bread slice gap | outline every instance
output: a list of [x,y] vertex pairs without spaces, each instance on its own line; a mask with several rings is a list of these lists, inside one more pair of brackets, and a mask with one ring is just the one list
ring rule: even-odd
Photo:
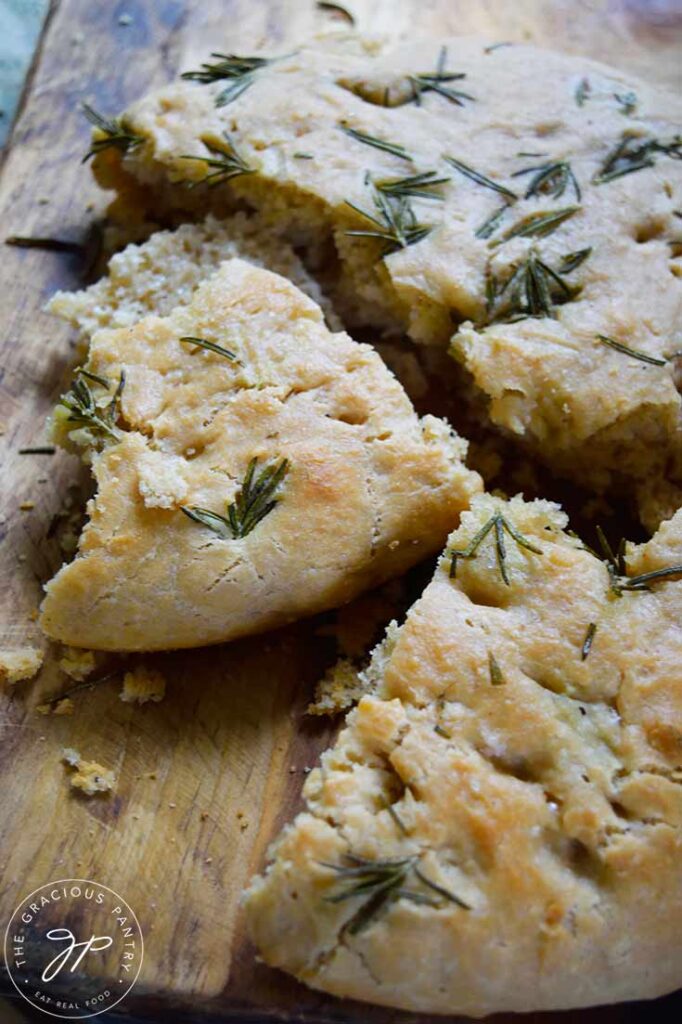
[[682,510],[642,546],[627,545],[610,567],[567,530],[567,518],[555,503],[481,496],[463,515],[424,594],[376,650],[365,680],[370,691],[350,714],[336,742],[304,783],[305,809],[283,832],[269,851],[269,865],[247,892],[246,909],[251,932],[262,959],[325,992],[416,1012],[481,1016],[498,1012],[555,1010],[657,996],[678,987],[682,957],[679,923],[682,906],[682,638]]
[[243,89],[226,92],[226,80],[176,82],[134,103],[122,117],[132,143],[120,149],[99,129],[95,170],[105,187],[140,187],[144,201],[162,212],[193,216],[208,208],[219,214],[246,202],[327,268],[335,305],[347,325],[409,333],[417,343],[450,347],[464,392],[475,394],[481,411],[500,431],[518,440],[555,472],[600,492],[638,493],[643,516],[651,526],[675,503],[674,484],[681,485],[680,396],[675,377],[682,301],[679,231],[682,178],[679,98],[588,60],[516,45],[491,50],[480,38],[408,43],[390,52],[350,52],[309,45],[251,71]]
[[47,584],[40,622],[47,635],[75,647],[127,651],[190,647],[227,641],[344,604],[363,591],[397,575],[439,549],[452,524],[481,487],[480,477],[465,466],[466,443],[443,421],[429,415],[419,419],[403,390],[374,349],[326,328],[320,308],[284,277],[237,259],[227,261],[194,292],[189,302],[164,317],[148,316],[132,326],[98,331],[92,338],[88,360],[54,414],[55,437],[70,447],[83,446],[91,458],[97,489],[76,557]]

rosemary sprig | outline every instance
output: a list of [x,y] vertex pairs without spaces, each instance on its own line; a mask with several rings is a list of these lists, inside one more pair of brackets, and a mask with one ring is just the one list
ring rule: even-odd
[[510,581],[506,561],[506,548],[504,536],[506,532],[515,542],[518,546],[538,555],[542,555],[542,551],[525,538],[501,512],[492,515],[488,521],[480,528],[465,548],[449,550],[451,561],[449,574],[450,578],[456,578],[458,560],[463,559],[474,559],[481,544],[491,531],[494,533],[496,558],[499,571],[505,584],[509,587]]
[[588,257],[590,250],[583,250],[580,254],[572,253],[563,259],[559,269],[555,270],[533,251],[513,270],[505,280],[501,281],[489,273],[486,283],[488,322],[504,319],[511,321],[528,317],[553,316],[555,307],[575,297],[579,289],[564,281],[564,276],[571,272]]
[[195,346],[195,350],[204,349],[222,356],[231,361],[237,360],[235,353],[217,344],[206,339],[192,336],[183,336],[178,339],[181,343]]
[[118,385],[108,404],[102,407],[98,405],[85,377],[93,378],[100,384],[105,378],[96,378],[87,371],[79,371],[70,390],[60,400],[59,404],[69,411],[67,421],[89,429],[101,440],[109,439],[118,441],[122,435],[116,424],[120,399],[125,385],[125,373],[122,369]]
[[210,84],[216,81],[228,80],[229,85],[217,95],[215,102],[216,107],[223,107],[237,99],[253,83],[256,72],[279,58],[267,58],[255,56],[243,56],[213,52],[210,56],[216,59],[214,63],[202,63],[199,70],[186,72],[181,75],[183,79],[204,84]]
[[84,252],[84,246],[80,243],[73,241],[47,237],[27,236],[23,236],[14,235],[6,238],[4,244],[21,248],[32,248],[57,252],[66,252],[80,254]]
[[124,117],[118,118],[107,118],[100,114],[89,105],[83,102],[82,108],[84,115],[91,124],[103,134],[99,137],[92,140],[90,149],[80,162],[85,163],[92,157],[109,148],[115,148],[125,153],[143,143],[144,138],[133,133],[127,126]]
[[196,506],[181,506],[181,510],[191,519],[207,527],[224,539],[241,539],[248,535],[274,508],[280,499],[276,493],[289,468],[288,459],[282,459],[279,463],[267,466],[256,476],[258,458],[254,457],[249,463],[242,485],[234,501],[227,505],[227,515],[223,516],[211,510]]
[[351,127],[344,122],[341,122],[338,127],[347,135],[354,140],[401,158],[412,161],[412,158],[401,144],[394,143]]
[[597,628],[597,624],[593,622],[590,622],[587,629],[584,641],[581,648],[581,660],[585,661],[590,653],[596,632]]
[[[347,885],[325,899],[334,904],[360,897],[363,902],[345,925],[345,930],[352,935],[356,935],[370,925],[378,915],[389,908],[392,903],[402,898],[421,904],[437,907],[441,906],[443,900],[454,903],[464,909],[471,909],[469,905],[448,890],[429,879],[418,867],[419,855],[395,859],[374,860],[347,853],[343,864],[321,862],[323,866],[329,868]],[[411,873],[438,898],[414,889],[404,888]]]
[[580,107],[584,106],[585,102],[590,98],[591,92],[591,86],[589,81],[587,78],[583,78],[575,89],[575,98],[576,104]]
[[540,212],[529,214],[506,231],[500,238],[488,244],[492,246],[498,246],[515,237],[545,237],[553,232],[578,211],[582,207],[576,205],[546,212]]
[[517,194],[505,186],[487,177],[461,161],[445,154],[443,159],[462,174],[476,183],[508,197],[514,201],[518,198]]
[[581,189],[568,161],[563,160],[522,169],[513,173],[511,177],[519,177],[528,174],[534,174],[525,193],[524,198],[543,195],[557,198],[561,197],[569,186],[573,188],[577,202],[581,201]]
[[463,73],[454,73],[446,72],[447,54],[447,48],[442,46],[435,71],[430,73],[409,75],[409,79],[412,85],[414,102],[419,106],[421,102],[422,94],[431,91],[435,92],[456,105],[463,106],[465,100],[474,101],[475,97],[458,89],[452,88],[449,83],[463,79],[467,76]]
[[345,17],[353,27],[355,24],[355,18],[351,12],[346,7],[339,3],[333,2],[325,2],[325,0],[319,0],[316,4],[318,9],[329,11],[333,13],[338,13]]
[[663,366],[667,365],[667,360],[655,357],[639,350],[636,350],[608,336],[601,334],[597,334],[597,338],[599,342],[621,353],[651,365],[659,366]]
[[630,132],[625,132],[618,143],[607,156],[602,166],[592,179],[595,185],[606,183],[631,173],[654,166],[656,154],[663,154],[675,159],[682,159],[682,136],[676,134],[669,143],[663,143],[656,139],[643,140]]
[[424,239],[432,230],[431,226],[422,224],[418,221],[408,198],[404,196],[389,196],[373,188],[373,197],[376,216],[346,200],[348,206],[374,225],[374,229],[358,230],[348,230],[344,233],[350,236],[377,238],[384,243],[384,256],[389,253],[416,243]]
[[181,159],[195,160],[205,163],[207,170],[205,177],[199,181],[188,182],[188,187],[192,188],[201,185],[216,186],[238,176],[254,173],[254,169],[248,166],[236,149],[228,134],[224,132],[225,144],[204,140],[205,146],[213,156],[207,157],[192,155],[182,155]]
[[450,177],[439,177],[435,171],[430,171],[406,177],[398,178],[373,180],[374,187],[379,191],[390,197],[397,198],[418,198],[442,201],[444,197],[437,191],[433,190],[450,181]]
[[621,107],[621,111],[624,115],[629,116],[635,111],[638,101],[637,95],[632,91],[627,91],[629,92],[619,94],[614,92],[614,98]]
[[504,685],[506,681],[495,656],[492,651],[488,651],[488,661],[490,678],[491,684],[495,686]]

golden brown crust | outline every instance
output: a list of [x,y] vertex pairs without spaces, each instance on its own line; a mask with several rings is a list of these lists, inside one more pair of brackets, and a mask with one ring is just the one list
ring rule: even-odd
[[[365,589],[399,573],[439,547],[453,521],[480,487],[480,479],[461,463],[467,446],[432,416],[419,421],[402,389],[373,349],[325,328],[320,309],[285,279],[237,260],[228,262],[196,292],[191,303],[165,318],[148,317],[132,328],[98,332],[92,340],[88,369],[104,379],[115,382],[125,370],[125,386],[121,397],[122,437],[93,458],[98,488],[77,557],[48,584],[41,622],[48,635],[73,645],[108,650],[148,650],[216,643],[275,626],[347,601]],[[288,458],[290,468],[281,486],[276,507],[243,539],[226,539],[182,514],[181,507],[203,507],[225,515],[253,458],[263,467]],[[236,360],[179,342],[185,336],[205,338],[235,352]]]
[[[493,1012],[557,1009],[655,996],[678,987],[682,963],[679,923],[682,909],[682,581],[678,575],[653,584],[648,591],[611,592],[607,567],[564,531],[565,517],[549,502],[502,501],[487,496],[476,499],[448,546],[462,550],[494,514],[500,514],[542,554],[520,547],[505,530],[507,585],[501,575],[492,530],[471,558],[459,558],[456,579],[449,578],[451,557],[444,556],[428,589],[374,660],[380,686],[348,716],[346,728],[306,783],[307,809],[283,834],[272,851],[272,863],[248,894],[247,909],[254,937],[265,960],[328,992],[417,1011],[481,1016]],[[402,887],[408,894],[378,906],[365,927],[355,928],[372,892],[333,901],[355,883],[332,867],[350,866],[349,854],[373,860],[413,858]],[[627,551],[629,577],[682,563],[682,512],[647,544]],[[589,623],[596,623],[591,650],[583,657]],[[423,878],[448,891],[457,903],[430,888]]]

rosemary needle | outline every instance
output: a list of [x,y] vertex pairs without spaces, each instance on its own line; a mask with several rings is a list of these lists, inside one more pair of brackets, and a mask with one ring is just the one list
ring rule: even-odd
[[325,0],[319,0],[316,4],[317,8],[323,10],[342,15],[351,25],[355,26],[355,19],[353,15],[346,7],[339,3],[335,2],[325,2]]
[[198,349],[204,349],[220,355],[231,361],[236,360],[236,355],[229,350],[215,343],[202,338],[191,336],[183,336],[178,339],[181,343],[195,346],[195,351]]
[[525,217],[510,228],[498,239],[488,243],[492,246],[498,246],[515,237],[545,237],[553,232],[580,209],[580,206],[571,206],[551,211],[534,213]]
[[341,122],[338,127],[347,135],[354,140],[401,158],[412,161],[412,158],[401,144],[395,143],[353,128],[349,126],[344,122]]
[[581,660],[586,661],[592,647],[597,628],[597,623],[591,622],[588,626],[583,644],[581,650]]
[[439,177],[434,170],[407,177],[388,179],[376,179],[372,182],[375,188],[386,195],[394,197],[418,198],[441,201],[444,197],[437,191],[433,190],[450,181],[450,177]]
[[493,190],[514,200],[518,198],[517,194],[505,186],[487,177],[461,161],[450,156],[444,155],[444,160],[466,177],[480,185]]
[[667,366],[667,360],[658,358],[641,351],[632,348],[612,338],[602,334],[597,334],[597,338],[600,343],[626,355],[648,364],[658,366]]
[[528,174],[534,174],[523,197],[527,199],[534,196],[547,195],[557,198],[561,197],[570,185],[573,189],[577,200],[581,201],[581,189],[568,161],[557,161],[551,163],[525,168],[513,173],[511,177],[519,177]]
[[505,679],[498,663],[492,651],[488,651],[488,659],[490,679],[492,685],[496,686],[505,684]]
[[23,455],[37,454],[52,455],[56,454],[56,447],[49,445],[43,446],[27,447],[19,449],[18,454]]
[[48,251],[76,253],[79,254],[84,251],[84,246],[80,243],[73,241],[47,237],[27,236],[20,236],[14,235],[6,238],[4,244],[21,248],[34,248]]

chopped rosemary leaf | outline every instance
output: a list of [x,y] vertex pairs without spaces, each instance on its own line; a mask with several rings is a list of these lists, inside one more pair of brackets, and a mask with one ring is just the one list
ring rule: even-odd
[[488,655],[489,672],[491,684],[495,686],[500,685],[504,685],[506,681],[494,654],[489,650]]
[[635,110],[638,102],[637,95],[632,91],[619,94],[614,92],[614,99],[617,101],[621,108],[621,112],[625,115],[631,115]]
[[534,252],[513,269],[506,279],[501,281],[489,273],[486,282],[486,287],[488,322],[504,320],[511,321],[528,317],[553,316],[555,307],[575,297],[580,289],[566,282],[563,277],[574,270],[588,257],[591,250],[583,250],[578,253],[566,254],[558,271],[553,269]]
[[408,199],[404,196],[389,196],[373,188],[373,195],[376,217],[347,200],[348,206],[375,226],[374,230],[348,230],[344,233],[350,236],[376,238],[384,242],[384,256],[392,252],[423,240],[432,230],[431,226],[419,223]]
[[125,372],[121,371],[119,382],[111,399],[106,406],[98,405],[90,388],[84,377],[88,377],[101,384],[104,378],[98,378],[86,371],[77,371],[77,375],[69,391],[60,398],[59,405],[68,410],[67,422],[75,424],[79,427],[84,427],[91,431],[96,439],[103,441],[107,439],[118,441],[121,437],[121,432],[116,425],[119,403],[125,384]]
[[430,191],[450,181],[450,177],[438,177],[436,171],[428,171],[416,175],[400,178],[372,180],[374,187],[380,192],[392,197],[411,197],[443,201],[443,196],[438,191]]
[[507,41],[503,41],[484,47],[484,53],[489,54],[501,48],[509,47],[515,45],[511,42]]
[[228,134],[224,131],[225,144],[219,144],[211,141],[203,140],[206,147],[213,156],[207,157],[192,155],[182,155],[181,159],[195,160],[205,163],[207,170],[205,177],[199,181],[187,182],[189,188],[205,184],[211,187],[221,184],[237,176],[253,173],[254,169],[248,166],[237,151]]
[[14,235],[6,238],[4,244],[21,248],[35,248],[49,251],[74,253],[81,254],[84,250],[84,246],[78,242],[47,237],[27,236],[23,236]]
[[334,2],[327,2],[327,0],[319,0],[316,4],[317,8],[340,14],[348,20],[351,25],[355,26],[355,19],[352,13],[345,7],[342,4]]
[[660,366],[665,366],[668,360],[658,358],[641,351],[633,349],[621,342],[602,334],[597,334],[597,338],[599,342],[621,353],[651,365]]
[[389,801],[384,801],[384,807],[398,828],[400,832],[405,835],[409,834],[407,829],[395,808]]
[[490,237],[498,227],[511,204],[507,203],[500,207],[482,224],[475,230],[475,237],[482,239],[486,239]]
[[505,186],[487,177],[461,161],[448,155],[444,155],[444,160],[466,177],[480,185],[493,190],[514,200],[518,198],[517,194]]
[[385,140],[348,126],[344,121],[339,124],[339,129],[356,141],[373,147],[412,162],[412,158],[402,145]]
[[98,384],[106,389],[109,389],[110,383],[108,379],[103,376],[94,373],[84,368],[80,367],[76,372],[91,382]]
[[541,212],[529,214],[506,231],[500,238],[488,244],[492,246],[498,246],[515,237],[544,237],[552,233],[562,224],[582,208],[576,205],[547,212]]
[[107,118],[100,114],[89,105],[83,102],[82,107],[84,115],[91,124],[102,133],[104,137],[96,138],[92,140],[90,149],[80,162],[85,163],[92,157],[109,148],[115,148],[124,153],[140,145],[144,140],[142,136],[134,135],[126,125],[124,118]]
[[190,344],[195,346],[195,351],[199,349],[204,349],[222,356],[231,361],[236,360],[236,355],[229,350],[215,343],[202,338],[191,336],[182,336],[178,340],[184,344]]
[[254,457],[249,463],[242,485],[234,501],[227,504],[227,515],[223,516],[211,510],[196,506],[180,506],[183,513],[193,520],[207,527],[224,539],[240,539],[248,535],[274,508],[280,499],[276,494],[277,490],[288,471],[289,463],[287,459],[283,459],[277,464],[266,466],[256,478],[255,474],[258,458]]
[[[332,895],[324,898],[331,903],[340,903],[350,899],[359,898],[363,901],[358,910],[346,921],[345,930],[355,936],[369,926],[376,917],[389,908],[391,904],[401,898],[439,908],[444,900],[454,903],[464,909],[470,909],[469,905],[449,891],[427,878],[418,868],[419,854],[397,859],[374,860],[347,853],[344,864],[321,862],[322,866],[329,868],[336,873],[339,879],[346,883],[344,887]],[[411,871],[420,882],[434,893],[439,899],[417,890],[404,888]]]
[[481,544],[492,530],[495,536],[495,548],[497,565],[504,582],[508,587],[510,583],[506,562],[506,549],[504,537],[505,532],[513,539],[518,546],[538,555],[542,555],[542,551],[521,534],[503,514],[498,512],[492,515],[488,521],[480,528],[465,548],[461,549],[451,549],[449,553],[451,560],[449,575],[451,579],[456,578],[458,559],[474,559]]
[[580,266],[592,253],[592,246],[563,255],[561,263],[558,273],[562,274],[567,274],[572,272]]
[[412,98],[417,105],[421,105],[422,94],[429,91],[433,91],[457,105],[464,106],[463,100],[475,101],[475,97],[460,90],[452,88],[448,83],[466,78],[465,73],[450,73],[445,71],[447,59],[447,49],[444,45],[440,51],[435,73],[409,75],[409,79],[412,85],[413,94]]
[[309,153],[299,152],[294,152],[292,156],[296,159],[313,160],[315,155]]
[[576,104],[580,107],[584,106],[585,102],[590,98],[591,92],[591,86],[587,78],[583,78],[578,85],[575,91],[575,98]]
[[655,154],[663,154],[675,159],[682,159],[682,136],[676,134],[669,143],[663,143],[656,139],[641,140],[641,137],[631,132],[625,132],[618,143],[607,156],[603,164],[592,180],[596,186],[655,165]]
[[55,446],[49,445],[44,446],[28,447],[19,449],[18,454],[23,455],[38,454],[53,455],[57,452]]
[[585,661],[589,654],[592,646],[597,628],[597,623],[591,622],[588,626],[583,644],[581,650],[581,660]]
[[621,590],[649,590],[648,583],[670,578],[674,576],[682,576],[682,564],[678,564],[631,577],[626,577],[620,580],[618,584]]
[[525,193],[524,198],[542,195],[558,198],[562,196],[569,185],[573,188],[577,200],[581,201],[581,189],[568,161],[559,161],[527,168],[514,172],[512,178],[530,174],[534,175]]
[[233,54],[214,53],[210,55],[217,60],[213,63],[202,63],[199,70],[186,72],[181,75],[182,79],[198,82],[202,84],[209,84],[217,81],[226,80],[231,83],[217,95],[215,102],[216,107],[223,107],[235,100],[254,82],[255,72],[279,58],[268,58],[253,56],[240,56]]

